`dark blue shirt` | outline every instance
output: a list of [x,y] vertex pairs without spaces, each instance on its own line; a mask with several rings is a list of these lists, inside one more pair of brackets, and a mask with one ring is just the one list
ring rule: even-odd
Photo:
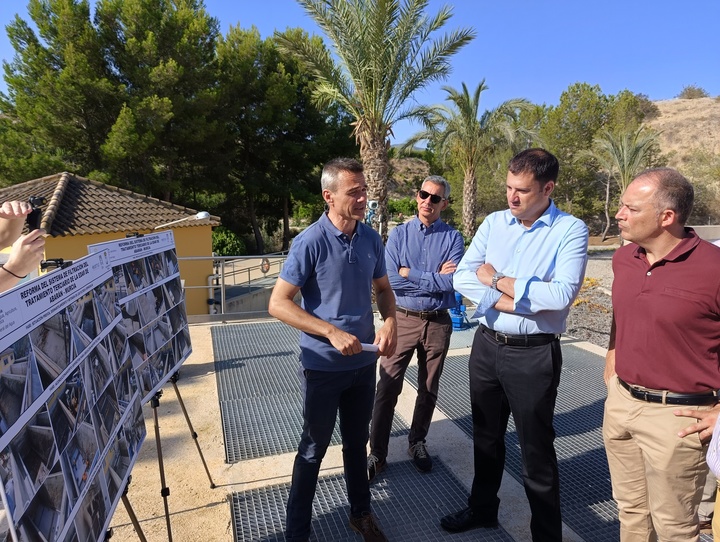
[[[356,336],[363,343],[374,343],[375,333],[371,295],[372,281],[386,275],[383,244],[381,238],[371,227],[359,222],[351,238],[336,228],[324,213],[321,218],[302,232],[295,238],[280,276],[283,280],[300,288],[302,295],[302,307],[310,314]],[[375,352],[364,352],[350,356],[343,356],[326,338],[302,332],[300,340],[301,356],[303,366],[310,369],[328,371],[354,370],[375,363],[377,356]]]
[[[443,262],[452,261],[457,265],[463,256],[464,248],[463,239],[459,232],[439,219],[427,227],[416,217],[411,220],[394,228],[390,233],[386,249],[386,260],[388,277],[396,298],[397,305],[411,310],[426,311],[451,308],[456,305],[453,286],[453,274],[439,274]],[[399,267],[408,267],[410,271],[407,279],[398,274]]]

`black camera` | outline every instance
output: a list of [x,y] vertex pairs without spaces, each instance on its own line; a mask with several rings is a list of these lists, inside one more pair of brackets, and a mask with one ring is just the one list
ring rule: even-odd
[[42,216],[41,206],[45,205],[47,201],[45,197],[39,196],[31,196],[28,201],[32,208],[32,210],[27,216],[26,220],[28,227],[29,231],[34,231],[40,227],[41,214]]

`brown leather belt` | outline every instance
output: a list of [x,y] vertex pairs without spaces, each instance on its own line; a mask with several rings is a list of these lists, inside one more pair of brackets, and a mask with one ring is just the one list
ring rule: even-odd
[[718,403],[718,393],[716,390],[707,392],[695,393],[678,393],[666,391],[653,390],[649,390],[631,385],[627,383],[618,377],[619,383],[636,399],[648,402],[675,405],[712,405]]
[[481,324],[482,331],[494,339],[496,342],[510,346],[528,347],[545,345],[559,339],[561,335],[551,334],[541,334],[517,335],[507,334],[493,330],[484,325]]
[[407,316],[419,318],[423,320],[434,320],[440,317],[448,316],[448,311],[444,309],[429,311],[416,311],[397,306],[396,308],[397,312],[403,313]]

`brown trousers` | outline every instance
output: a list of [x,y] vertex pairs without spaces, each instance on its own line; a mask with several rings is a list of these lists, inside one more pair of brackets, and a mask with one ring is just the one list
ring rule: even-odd
[[440,378],[450,342],[452,323],[449,315],[441,316],[433,320],[425,320],[397,312],[397,346],[395,355],[391,357],[380,357],[379,381],[378,381],[371,425],[370,444],[371,453],[383,461],[387,456],[394,409],[403,386],[405,372],[416,350],[417,351],[418,365],[418,392],[409,437],[409,445],[424,441],[427,435],[436,404]]

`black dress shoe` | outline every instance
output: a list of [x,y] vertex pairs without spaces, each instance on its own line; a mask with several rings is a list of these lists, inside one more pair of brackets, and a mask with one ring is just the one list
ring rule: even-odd
[[449,532],[458,533],[477,528],[495,528],[499,525],[497,518],[490,518],[481,516],[475,511],[468,507],[458,512],[442,517],[440,523],[442,528]]

